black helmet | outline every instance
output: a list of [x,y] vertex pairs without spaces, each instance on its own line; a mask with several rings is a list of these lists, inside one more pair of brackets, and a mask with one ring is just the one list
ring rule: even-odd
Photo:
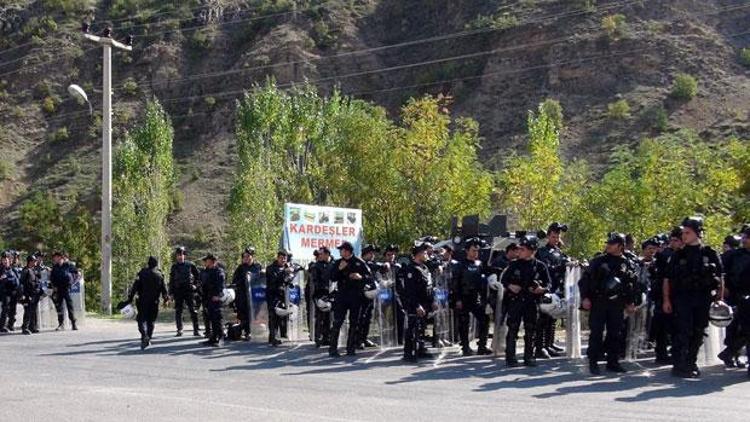
[[419,241],[416,241],[412,249],[412,255],[416,255],[420,253],[430,249],[433,248],[433,244],[427,241],[417,240]]
[[743,235],[750,236],[750,224],[744,224],[740,231],[740,234]]
[[538,247],[538,237],[533,235],[526,235],[520,239],[518,246],[523,247],[525,247],[531,250],[536,250]]
[[380,252],[380,248],[377,246],[373,244],[366,244],[362,249],[362,253],[363,255],[370,252],[378,253]]
[[739,236],[738,236],[729,235],[724,238],[723,244],[727,245],[732,248],[738,248],[741,240]]
[[187,250],[185,246],[177,246],[175,250],[175,255],[185,255],[187,254]]
[[568,231],[568,227],[566,224],[562,224],[558,222],[554,222],[548,226],[547,233],[556,232],[566,232]]
[[624,246],[626,242],[626,237],[624,234],[617,232],[609,232],[607,240],[607,244],[619,244]]
[[466,239],[465,244],[464,246],[466,250],[470,249],[472,247],[476,246],[480,248],[484,247],[486,244],[486,242],[480,238],[476,237],[471,237],[473,238]]
[[243,251],[243,254],[247,254],[251,256],[254,256],[256,252],[255,248],[251,246],[247,246]]
[[692,230],[700,237],[702,237],[703,231],[703,217],[699,216],[691,216],[686,218],[681,222],[682,227],[686,227]]

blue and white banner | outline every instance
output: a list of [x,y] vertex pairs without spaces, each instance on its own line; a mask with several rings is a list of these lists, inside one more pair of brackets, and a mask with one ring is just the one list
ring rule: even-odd
[[339,257],[339,251],[335,248],[345,241],[352,243],[355,254],[360,255],[362,243],[362,211],[358,209],[335,208],[310,205],[285,203],[285,218],[283,238],[283,247],[295,256],[295,261],[312,259],[313,252],[320,247],[329,247],[335,259]]

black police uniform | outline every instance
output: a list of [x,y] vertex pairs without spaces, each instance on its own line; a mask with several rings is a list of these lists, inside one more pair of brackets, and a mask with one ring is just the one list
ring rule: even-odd
[[160,295],[166,302],[168,294],[163,275],[159,269],[155,267],[146,267],[140,271],[130,291],[127,302],[132,303],[135,296],[138,296],[136,303],[138,329],[141,335],[142,344],[150,341],[153,335],[155,321],[158,316],[159,304]]
[[250,310],[251,296],[250,298],[251,279],[257,277],[262,271],[261,265],[255,262],[251,264],[241,263],[234,272],[232,284],[235,290],[235,298],[234,305],[236,309],[237,318],[240,322],[240,329],[248,338],[251,334],[251,317]]
[[64,321],[64,316],[63,301],[67,309],[69,319],[73,330],[77,330],[72,300],[70,294],[70,290],[78,273],[74,266],[67,262],[53,265],[50,275],[50,283],[54,289],[53,300],[57,311],[58,319],[58,328],[62,329]]
[[221,301],[212,299],[215,297],[221,297],[225,288],[225,283],[226,277],[223,269],[217,266],[213,268],[205,268],[201,273],[201,284],[203,296],[203,301],[211,328],[208,344],[217,345],[224,336],[222,322]]
[[669,354],[668,347],[670,344],[674,326],[672,314],[667,314],[663,312],[663,284],[669,259],[674,254],[674,250],[666,247],[663,251],[655,255],[655,261],[651,268],[652,269],[649,296],[654,305],[654,307],[649,336],[654,343],[654,347],[657,363],[663,364],[671,362],[671,358]]
[[[329,353],[333,355],[337,354],[339,334],[348,312],[349,327],[346,348],[347,354],[354,355],[358,338],[358,323],[363,294],[364,286],[373,279],[368,265],[360,258],[352,255],[348,260],[343,258],[334,261],[331,272],[331,281],[337,283],[337,290],[336,299],[333,305],[333,324],[329,349]],[[356,272],[362,276],[362,280],[354,280],[349,277]]]
[[330,291],[330,280],[331,262],[317,261],[312,264],[310,269],[311,287],[312,291],[311,296],[315,314],[315,336],[314,340],[316,347],[330,345],[331,317],[331,311],[326,312],[317,308],[317,299],[326,298],[330,300],[332,295]]
[[281,344],[277,337],[277,333],[282,337],[286,337],[287,318],[278,316],[275,311],[276,307],[285,307],[286,292],[291,281],[286,269],[291,267],[287,264],[281,266],[275,261],[266,268],[267,284],[266,297],[269,319],[269,344],[276,345]]
[[[517,365],[516,352],[516,345],[521,322],[524,324],[524,363],[528,365],[534,365],[534,341],[539,318],[538,311],[538,303],[541,296],[531,292],[538,287],[549,289],[551,282],[547,266],[540,260],[534,258],[527,260],[514,260],[503,273],[501,281],[506,290],[504,296],[504,307],[507,311],[507,320],[508,331],[506,337],[506,362],[512,366]],[[514,293],[508,289],[512,284],[521,287],[520,293]]]
[[712,291],[720,288],[720,278],[722,267],[718,254],[708,246],[698,245],[686,245],[672,256],[668,262],[666,277],[670,282],[670,291],[675,327],[672,350],[675,375],[698,375],[697,358],[709,320],[709,309],[713,299]]
[[[478,353],[489,353],[486,346],[488,334],[488,318],[485,312],[486,300],[486,285],[480,260],[475,261],[464,258],[455,265],[452,270],[452,282],[450,297],[457,315],[460,340],[464,354],[471,354],[469,334],[470,315],[474,315],[478,331]],[[456,309],[456,301],[461,301],[462,309]]]
[[[550,278],[549,291],[555,293],[562,295],[564,291],[564,283],[566,268],[569,258],[563,253],[559,247],[547,243],[546,245],[538,249],[535,256],[547,266]],[[535,339],[535,347],[538,354],[543,349],[549,353],[554,355],[563,350],[554,344],[556,320],[547,314],[541,313],[538,320],[537,331]]]
[[42,293],[41,281],[37,272],[34,268],[25,267],[21,273],[20,281],[22,294],[21,302],[24,308],[24,312],[22,325],[22,329],[25,334],[35,333],[39,331],[38,320],[38,306]]
[[0,314],[0,332],[4,332],[13,331],[16,318],[16,308],[19,289],[20,285],[18,273],[12,265],[7,267],[0,267],[0,299],[2,302],[2,311]]
[[[609,368],[619,367],[619,345],[623,323],[623,315],[626,305],[632,304],[634,300],[634,292],[637,276],[630,260],[623,256],[617,256],[609,254],[602,254],[592,259],[589,266],[584,272],[579,283],[581,299],[588,299],[592,302],[589,318],[590,334],[587,355],[591,366],[595,365],[605,357]],[[602,339],[606,327],[606,340]]]
[[[360,316],[358,326],[358,347],[361,349],[374,346],[369,340],[369,333],[373,315],[375,301],[367,298],[364,295],[364,287],[361,302]],[[383,264],[373,261],[365,261],[372,275],[378,272],[386,270]],[[377,284],[373,276],[372,278],[368,280],[369,288],[373,289],[377,289]]]
[[[432,279],[429,268],[425,265],[412,260],[398,275],[403,286],[403,291],[401,295],[401,303],[406,314],[407,321],[404,342],[404,359],[414,361],[419,357],[427,355],[424,339],[428,313],[432,310],[432,305],[434,301]],[[417,310],[420,306],[425,312],[424,316],[417,315]]]
[[742,248],[740,249],[731,249],[723,253],[720,258],[723,265],[725,285],[728,291],[728,296],[725,300],[728,305],[735,307],[736,312],[732,321],[725,331],[725,341],[726,349],[718,356],[729,366],[737,366],[735,362],[742,348],[750,339],[750,322],[748,312],[750,297],[750,249]]
[[195,301],[195,294],[198,287],[197,283],[200,278],[200,273],[197,267],[191,262],[186,261],[182,263],[175,262],[170,268],[169,291],[174,299],[175,317],[175,321],[178,335],[182,333],[183,327],[182,313],[185,306],[188,310],[193,326],[194,335],[199,335],[198,310],[199,306]]

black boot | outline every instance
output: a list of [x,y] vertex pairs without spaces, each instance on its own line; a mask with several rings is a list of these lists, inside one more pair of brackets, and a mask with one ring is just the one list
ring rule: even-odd
[[721,353],[719,353],[717,357],[722,361],[727,368],[734,368],[736,365],[731,353],[729,349],[725,348]]
[[623,373],[627,372],[626,369],[622,367],[620,363],[616,361],[612,362],[608,362],[606,366],[606,369],[611,372],[619,373]]
[[73,331],[77,331],[78,329],[76,323],[76,321],[74,320],[72,321],[71,322],[71,328]]
[[598,363],[595,361],[589,361],[589,371],[591,375],[600,375],[601,373]]

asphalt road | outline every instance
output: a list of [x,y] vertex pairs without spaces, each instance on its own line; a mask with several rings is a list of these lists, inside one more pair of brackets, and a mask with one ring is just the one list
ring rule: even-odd
[[720,367],[705,368],[702,380],[678,380],[669,376],[668,367],[657,368],[645,361],[627,364],[631,371],[623,376],[589,377],[582,362],[571,362],[561,359],[543,362],[538,368],[505,369],[501,360],[484,357],[461,358],[455,349],[419,364],[402,364],[398,351],[369,351],[354,358],[331,359],[308,343],[271,348],[259,343],[231,343],[217,349],[202,348],[194,337],[174,338],[171,324],[158,324],[153,346],[144,352],[140,351],[135,323],[89,319],[79,332],[43,332],[34,336],[8,335],[0,336],[1,376],[0,421],[135,421],[310,420],[373,421],[396,420],[556,420],[746,420],[750,410],[750,381],[745,370],[726,370]]

